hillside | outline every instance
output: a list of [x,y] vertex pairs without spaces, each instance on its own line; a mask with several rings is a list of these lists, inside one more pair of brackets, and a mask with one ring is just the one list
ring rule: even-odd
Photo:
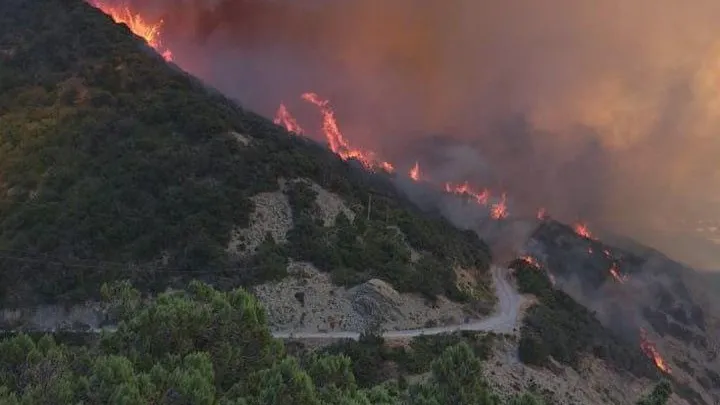
[[[555,283],[553,287],[559,289],[591,311],[597,319],[624,339],[645,347],[646,355],[655,350],[671,373],[676,392],[690,404],[716,403],[720,396],[720,362],[717,357],[720,304],[717,299],[712,276],[697,272],[670,259],[654,250],[636,243],[618,247],[607,244],[602,241],[578,235],[572,228],[554,221],[545,221],[534,232],[526,246],[528,254],[534,257],[540,267],[547,269]],[[542,320],[547,318],[547,311],[536,307],[525,320],[526,327],[546,336],[545,340],[552,355],[557,359],[557,329]],[[628,355],[613,356],[612,351],[601,350],[602,357],[620,359],[632,366],[635,374],[642,373],[639,362]],[[592,345],[599,340],[597,333],[590,333]],[[565,345],[577,344],[576,338]]]
[[[368,174],[352,162],[345,162],[314,142],[293,136],[266,119],[239,106],[167,62],[122,25],[113,24],[110,18],[80,0],[7,0],[0,5],[0,273],[0,302],[15,306],[60,301],[76,301],[94,297],[102,282],[123,277],[148,292],[185,284],[189,279],[202,279],[223,288],[283,279],[291,261],[309,263],[331,277],[336,284],[352,286],[374,279],[384,280],[403,292],[419,292],[430,299],[442,296],[461,301],[478,300],[493,305],[488,283],[489,249],[473,232],[460,232],[440,217],[418,212],[391,184],[388,174]],[[471,283],[459,283],[458,273],[470,274]]]
[[[537,385],[516,395],[497,390],[485,376],[495,341],[504,341],[502,336],[459,335],[419,340],[408,346],[384,347],[381,340],[369,336],[358,342],[310,352],[299,351],[271,338],[262,308],[252,296],[241,290],[222,293],[202,283],[192,283],[185,292],[163,293],[150,303],[139,300],[140,292],[125,284],[118,284],[106,291],[111,306],[120,319],[118,331],[100,336],[98,341],[81,344],[59,343],[50,336],[35,339],[23,334],[0,341],[0,403],[11,405],[48,403],[125,404],[272,405],[411,405],[454,404],[477,405],[543,405],[552,396]],[[668,383],[661,383],[634,398],[641,405],[664,405],[671,392]]]
[[[169,63],[128,30],[81,0],[6,0],[0,8],[0,330],[23,329],[28,312],[37,328],[54,336],[32,339],[22,334],[0,341],[0,403],[35,403],[377,404],[538,404],[546,387],[506,377],[507,363],[532,376],[547,376],[546,370],[561,370],[552,382],[569,395],[573,390],[564,375],[581,379],[581,361],[590,356],[607,369],[608,381],[631,381],[633,390],[619,393],[622,402],[607,400],[593,379],[582,386],[583,396],[601,402],[632,403],[662,376],[635,342],[613,332],[587,300],[544,283],[538,291],[518,283],[540,303],[530,308],[519,334],[512,330],[523,311],[510,307],[507,337],[479,333],[418,338],[405,345],[364,334],[359,342],[338,342],[327,349],[290,354],[273,332],[379,331],[386,328],[420,333],[439,324],[457,325],[492,311],[495,302],[523,303],[507,280],[507,269],[490,269],[491,251],[474,230],[459,230],[438,212],[419,209],[395,187],[391,173],[371,173],[330,153],[324,146],[296,136],[229,99]],[[551,273],[570,273],[578,258],[563,255],[586,242],[570,232],[571,243],[549,252]],[[79,329],[91,337],[81,344],[58,345],[65,312],[89,313],[94,322],[69,325],[74,339]],[[558,224],[560,231],[541,226],[533,236],[548,248],[567,230]],[[646,404],[662,404],[670,394],[663,383]],[[596,291],[609,276],[589,275],[590,291]],[[115,333],[91,331],[110,318]],[[108,283],[122,278],[131,284]]]

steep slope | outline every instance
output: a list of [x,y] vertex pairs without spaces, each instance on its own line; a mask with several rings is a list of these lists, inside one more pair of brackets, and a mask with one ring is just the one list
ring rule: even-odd
[[[616,332],[626,341],[633,342],[644,350],[649,357],[655,356],[659,367],[666,367],[675,385],[675,392],[691,404],[715,403],[719,399],[720,365],[717,358],[717,337],[720,308],[711,276],[700,273],[671,260],[660,253],[637,243],[625,243],[623,248],[609,245],[601,241],[579,235],[571,227],[552,221],[545,221],[537,228],[526,247],[528,254],[551,274],[557,288],[561,289],[593,312],[602,323]],[[542,320],[541,314],[534,313],[525,321]],[[631,366],[639,366],[636,360]]]
[[[285,278],[290,261],[310,262],[331,275],[337,284],[354,285],[376,278],[392,283],[398,290],[420,292],[431,299],[441,294],[457,300],[493,301],[485,284],[489,277],[489,251],[473,232],[459,232],[445,220],[419,212],[395,190],[386,174],[370,174],[330,153],[321,145],[293,136],[266,119],[239,106],[167,62],[127,29],[81,0],[7,0],[0,4],[0,301],[19,306],[48,301],[85,299],[96,293],[101,282],[126,277],[144,289],[159,290],[196,277],[226,287]],[[477,291],[462,287],[456,273],[469,271],[478,285]]]

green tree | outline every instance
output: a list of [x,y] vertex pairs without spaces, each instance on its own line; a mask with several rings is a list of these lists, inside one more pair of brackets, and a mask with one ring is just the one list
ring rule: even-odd
[[543,405],[544,401],[537,396],[527,392],[513,397],[509,400],[508,405]]
[[321,401],[317,394],[311,378],[299,365],[296,359],[289,357],[270,367],[253,374],[246,385],[235,387],[235,392],[240,393],[247,399],[249,405],[284,405],[288,404],[299,405],[322,405]]
[[228,388],[247,375],[247,370],[259,369],[270,365],[282,355],[283,349],[279,341],[274,340],[268,330],[264,311],[253,296],[240,289],[229,292],[220,292],[203,283],[192,282],[187,292],[173,292],[163,293],[133,314],[123,314],[116,332],[103,336],[102,345],[106,352],[126,354],[133,363],[140,365],[142,370],[148,370],[158,361],[172,355],[183,357],[198,351],[206,352],[212,357],[216,381],[222,387]]
[[475,405],[493,405],[498,403],[498,399],[492,395],[491,391],[482,376],[482,364],[470,347],[464,342],[457,345],[447,348],[432,365],[432,381],[438,398],[444,403]]
[[669,381],[663,380],[654,387],[651,393],[641,398],[637,403],[637,405],[665,405],[668,401],[672,393],[672,387]]

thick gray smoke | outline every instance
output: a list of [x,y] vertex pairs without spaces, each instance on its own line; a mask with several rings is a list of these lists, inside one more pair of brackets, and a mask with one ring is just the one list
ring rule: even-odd
[[[443,162],[432,169],[445,177],[487,179],[527,206],[528,210],[541,206],[557,217],[568,220],[584,219],[593,227],[629,234],[694,265],[720,267],[720,246],[708,242],[699,249],[699,235],[708,240],[720,215],[720,44],[720,1],[694,0],[690,5],[674,0],[587,0],[505,1],[475,0],[388,0],[296,1],[229,0],[145,1],[133,5],[152,16],[164,18],[163,37],[179,65],[265,115],[272,116],[281,100],[307,129],[317,129],[318,113],[299,99],[301,93],[312,90],[333,101],[343,131],[352,142],[410,166],[414,160]],[[440,147],[430,134],[452,136],[455,142]],[[694,229],[704,220],[702,236]]]

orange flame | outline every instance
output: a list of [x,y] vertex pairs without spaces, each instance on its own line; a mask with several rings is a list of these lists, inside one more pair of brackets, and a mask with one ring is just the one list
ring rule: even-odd
[[540,221],[547,219],[547,214],[546,209],[541,207],[541,208],[538,209],[537,216],[536,216],[538,220],[542,220]]
[[520,258],[528,264],[535,267],[539,268],[541,267],[537,259],[531,256],[527,255],[524,256]]
[[662,357],[658,351],[654,343],[650,342],[647,338],[647,332],[642,327],[640,330],[640,345],[641,349],[649,358],[653,360],[657,367],[662,371],[668,374],[671,374],[671,369]]
[[[520,259],[526,262],[527,264],[532,266],[539,270],[543,270],[543,267],[536,258],[533,257],[528,255],[526,255],[520,258]],[[556,284],[556,281],[553,275],[546,269],[545,268],[545,273],[553,286],[557,285]]]
[[390,172],[394,171],[394,166],[387,162],[377,160],[374,153],[353,148],[344,137],[338,126],[334,112],[330,106],[328,100],[324,100],[314,93],[306,93],[302,95],[303,99],[319,107],[323,118],[322,130],[329,144],[331,150],[338,155],[344,160],[353,159],[358,160],[366,169],[371,170],[379,167]]
[[[302,98],[319,108],[322,116],[322,131],[327,140],[330,149],[344,160],[353,159],[358,160],[368,171],[380,168],[390,173],[394,172],[394,166],[390,163],[377,159],[375,153],[352,147],[343,135],[338,126],[335,114],[328,101],[320,98],[316,93],[303,93]],[[488,206],[490,195],[489,189],[474,190],[467,181],[461,184],[445,183],[444,187],[446,192],[458,195],[469,196],[479,205]],[[284,126],[288,131],[298,134],[304,134],[303,130],[287,109],[285,105],[281,103],[275,115],[274,122],[279,125]],[[499,200],[490,207],[490,216],[495,219],[502,219],[508,217],[507,196],[504,192]],[[409,176],[415,181],[419,181],[422,175],[419,163],[417,161],[409,172]]]
[[277,111],[273,122],[278,125],[285,127],[287,131],[301,136],[304,132],[293,116],[290,114],[285,105],[281,103]]
[[409,173],[410,178],[416,182],[420,180],[420,167],[418,162],[416,161],[414,165],[411,169]]
[[116,6],[108,4],[101,0],[90,0],[89,3],[111,17],[117,24],[126,24],[131,31],[136,35],[142,38],[168,61],[172,61],[172,52],[162,46],[161,35],[162,20],[156,23],[151,23],[147,21],[138,13],[134,13],[130,10],[129,6],[123,3]]
[[582,237],[589,239],[594,239],[587,225],[582,223],[575,223],[573,227],[576,234],[577,234]]
[[489,191],[486,189],[479,191],[473,190],[470,186],[467,181],[459,185],[455,185],[451,183],[445,183],[445,191],[449,193],[460,195],[465,195],[469,196],[474,199],[478,204],[486,206],[488,202],[490,195]]
[[507,197],[505,193],[503,193],[499,202],[495,203],[491,208],[491,214],[492,218],[497,219],[502,219],[508,217],[507,206]]

